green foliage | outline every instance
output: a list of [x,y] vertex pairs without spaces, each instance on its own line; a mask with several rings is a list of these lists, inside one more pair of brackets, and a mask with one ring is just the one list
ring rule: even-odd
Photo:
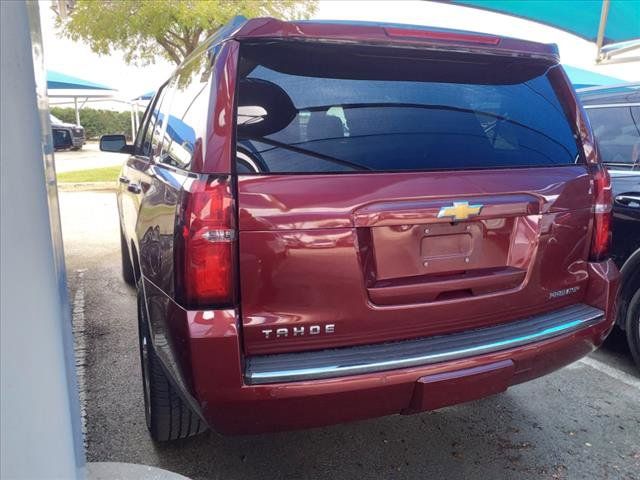
[[[101,135],[108,134],[125,134],[127,138],[131,138],[131,117],[129,112],[119,112],[107,110],[99,110],[86,108],[80,111],[80,122],[85,130],[85,135],[87,139],[98,139]],[[52,114],[61,120],[68,123],[75,123],[75,110],[71,108],[52,107],[50,110]]]
[[130,64],[147,65],[160,56],[178,65],[205,39],[236,15],[242,15],[248,18],[266,16],[287,19],[309,18],[316,10],[317,0],[118,0],[77,0],[70,15],[66,19],[58,18],[57,24],[62,27],[62,34],[76,41],[83,40],[96,53],[108,55],[115,50],[122,50],[125,54],[125,61]]

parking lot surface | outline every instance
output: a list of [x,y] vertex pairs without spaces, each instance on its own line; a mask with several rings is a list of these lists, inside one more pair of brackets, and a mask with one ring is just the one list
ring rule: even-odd
[[246,437],[223,437],[211,432],[172,444],[153,444],[145,428],[137,339],[135,292],[121,281],[117,212],[114,193],[64,192],[60,194],[69,287],[76,333],[84,344],[86,356],[80,360],[84,380],[83,393],[86,416],[88,461],[132,462],[156,466],[197,479],[259,479],[263,478],[346,479],[412,478],[517,479],[640,479],[640,381],[623,342],[614,337],[603,349],[569,367],[535,381],[510,388],[506,393],[479,401],[412,416],[396,416],[312,430]]
[[98,143],[94,142],[89,142],[83,146],[81,150],[77,151],[67,150],[55,152],[55,158],[56,172],[60,173],[72,171],[85,170],[120,165],[122,164],[123,158],[122,154],[100,152]]

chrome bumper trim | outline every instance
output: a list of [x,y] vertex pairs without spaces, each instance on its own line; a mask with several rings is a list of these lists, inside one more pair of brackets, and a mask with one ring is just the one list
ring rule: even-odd
[[426,365],[504,350],[537,342],[592,326],[600,322],[605,317],[602,310],[583,304],[578,304],[551,312],[496,326],[446,335],[379,344],[349,347],[297,353],[289,353],[246,357],[245,382],[252,385],[324,379]]

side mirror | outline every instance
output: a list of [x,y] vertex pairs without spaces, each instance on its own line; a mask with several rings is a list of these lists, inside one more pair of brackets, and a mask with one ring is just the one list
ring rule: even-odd
[[52,128],[53,145],[55,150],[59,150],[64,149],[71,148],[73,145],[71,136],[68,130],[64,129]]
[[126,142],[126,137],[123,135],[103,135],[100,139],[100,151],[120,153],[133,154],[133,145],[128,145]]

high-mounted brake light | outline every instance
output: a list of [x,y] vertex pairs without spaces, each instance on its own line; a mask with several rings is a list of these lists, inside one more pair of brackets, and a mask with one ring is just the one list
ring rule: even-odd
[[385,28],[386,34],[391,37],[416,38],[447,42],[468,43],[490,45],[497,45],[500,41],[499,37],[484,35],[480,35],[456,32],[438,31],[413,29],[393,28]]
[[594,199],[594,203],[593,210],[594,214],[593,231],[590,255],[591,261],[599,261],[603,260],[608,256],[611,242],[612,196],[611,180],[608,172],[604,166],[597,164],[592,167],[592,176]]
[[236,253],[235,244],[236,236],[233,197],[230,185],[227,177],[211,177],[205,180],[195,180],[184,188],[180,204],[175,252],[176,258],[176,291],[187,306],[195,307],[233,304],[235,297],[235,261]]

